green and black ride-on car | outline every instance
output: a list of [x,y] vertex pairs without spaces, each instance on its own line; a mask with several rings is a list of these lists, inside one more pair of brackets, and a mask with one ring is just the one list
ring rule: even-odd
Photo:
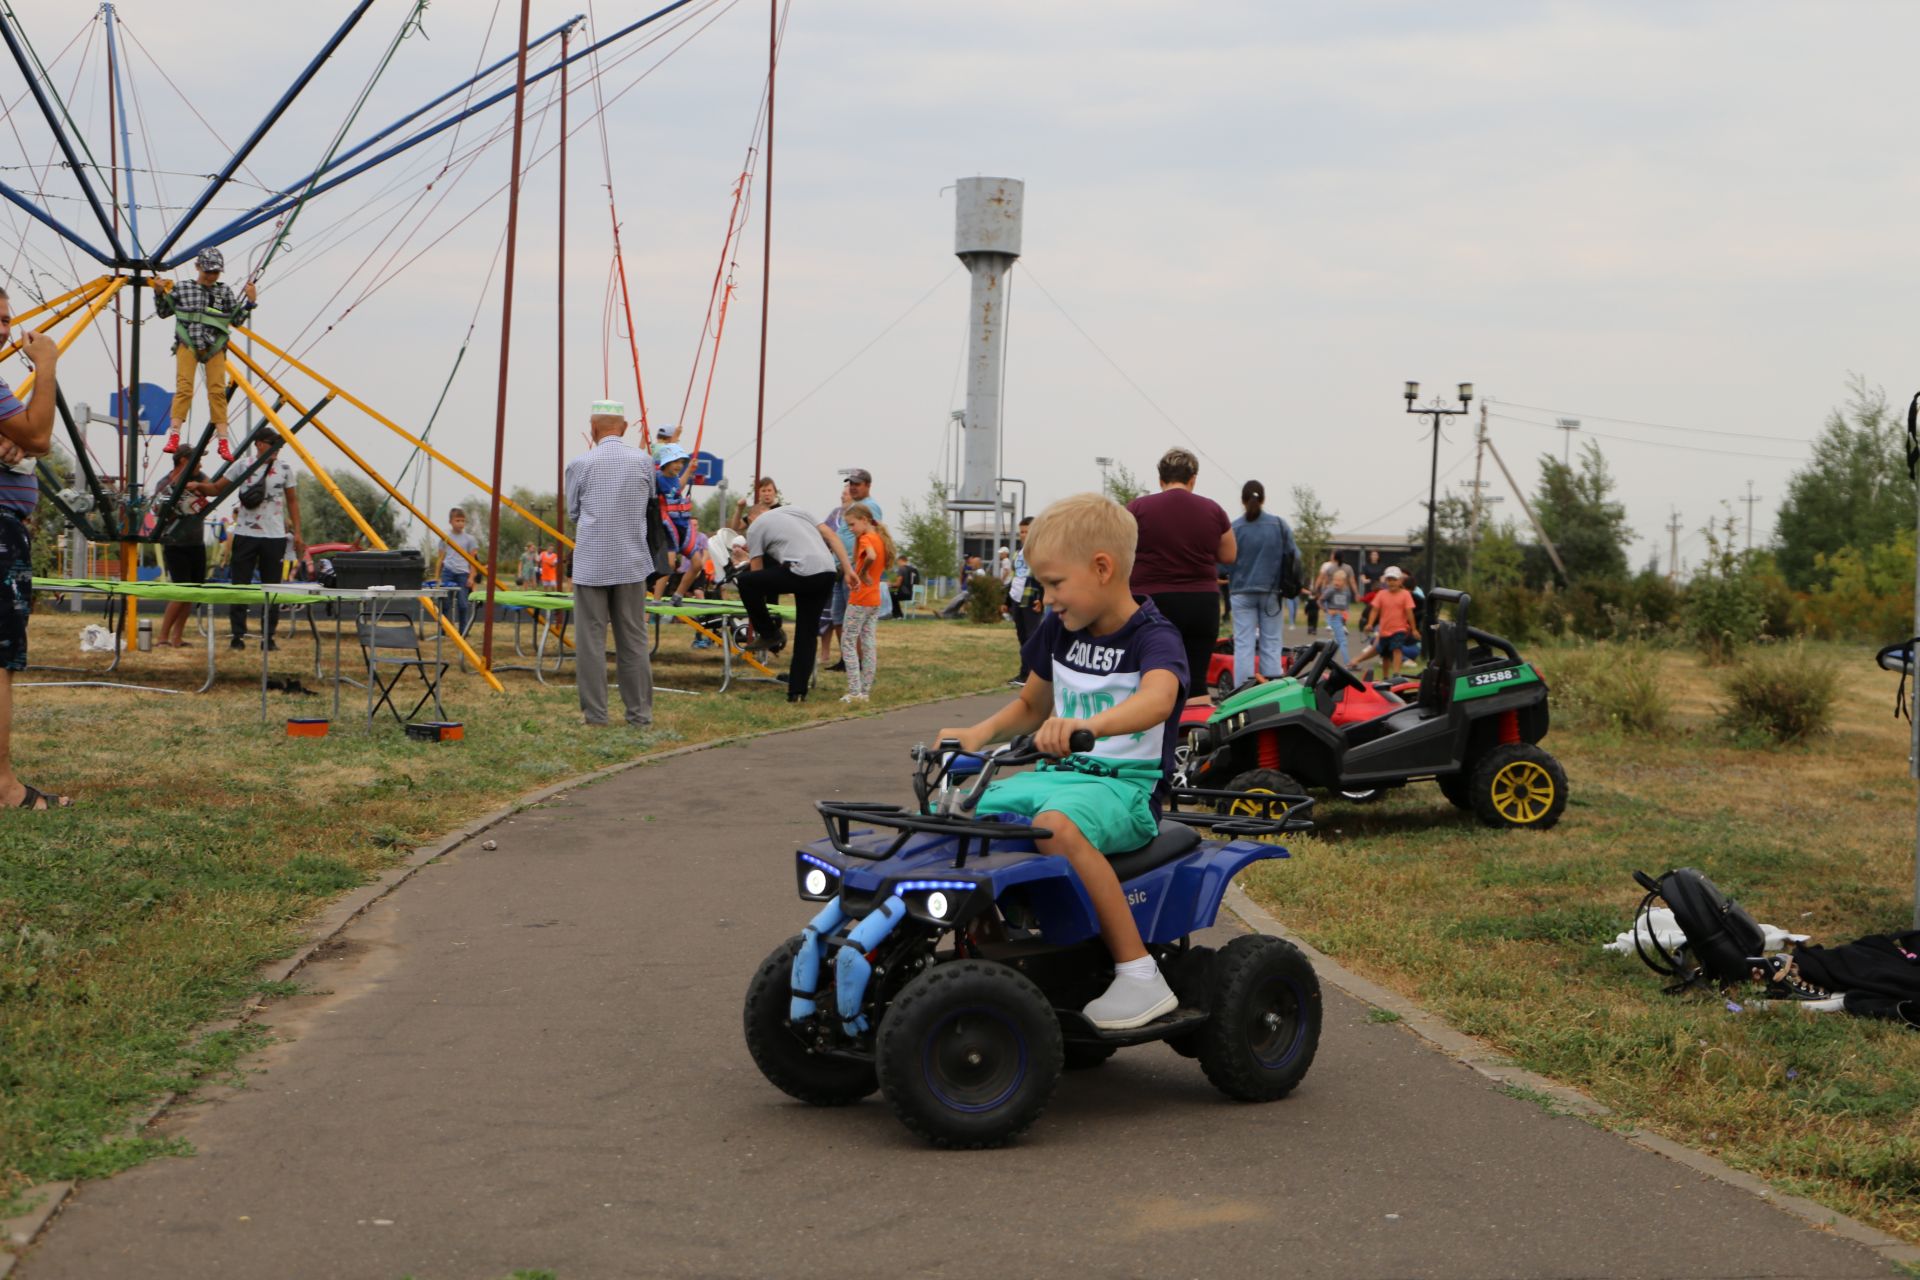
[[[1406,783],[1432,778],[1449,801],[1492,826],[1545,829],[1556,823],[1567,804],[1568,782],[1561,764],[1538,744],[1549,728],[1548,687],[1509,641],[1469,626],[1469,595],[1438,588],[1427,596],[1422,639],[1428,665],[1415,681],[1369,684],[1339,664],[1334,643],[1323,640],[1290,654],[1289,676],[1262,684],[1250,683],[1229,695],[1189,737],[1185,780],[1194,787],[1257,794],[1300,794],[1317,787],[1361,802]],[[1451,604],[1452,620],[1436,619],[1436,610]]]

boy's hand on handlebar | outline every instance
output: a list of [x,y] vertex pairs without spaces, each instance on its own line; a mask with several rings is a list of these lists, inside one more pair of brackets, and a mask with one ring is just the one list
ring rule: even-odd
[[1072,737],[1076,732],[1085,731],[1091,734],[1090,722],[1083,719],[1051,717],[1033,735],[1032,741],[1036,749],[1049,756],[1064,757],[1073,754]]
[[969,728],[943,728],[937,735],[935,741],[942,742],[953,740],[960,742],[964,751],[971,752],[979,752],[985,746],[985,735],[980,732],[979,725]]

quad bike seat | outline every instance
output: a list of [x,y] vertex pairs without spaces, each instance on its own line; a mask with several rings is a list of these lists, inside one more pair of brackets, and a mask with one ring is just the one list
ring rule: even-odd
[[1187,825],[1162,818],[1155,838],[1143,847],[1111,858],[1110,863],[1118,879],[1123,882],[1145,874],[1182,857],[1194,850],[1202,841],[1198,831]]

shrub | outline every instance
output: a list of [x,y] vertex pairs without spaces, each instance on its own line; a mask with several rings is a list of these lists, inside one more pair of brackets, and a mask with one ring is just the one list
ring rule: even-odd
[[1816,556],[1816,566],[1828,575],[1828,583],[1810,592],[1802,612],[1808,631],[1830,638],[1887,640],[1909,634],[1913,613],[1914,553],[1912,535],[1903,535],[1890,542],[1864,551],[1848,547],[1828,556]]
[[1520,585],[1503,585],[1482,593],[1475,593],[1472,620],[1476,626],[1517,643],[1524,643],[1537,637],[1542,631],[1542,595],[1535,589]]
[[1710,523],[1704,530],[1709,545],[1704,564],[1688,585],[1685,616],[1687,632],[1712,664],[1731,662],[1739,651],[1760,637],[1765,621],[1764,590],[1754,575],[1733,550],[1733,524],[1730,516],[1723,529]]
[[1608,725],[1633,732],[1657,736],[1667,729],[1671,707],[1663,684],[1659,654],[1643,644],[1634,643],[1575,648],[1559,653],[1548,669],[1554,708],[1587,723]]
[[1626,592],[1626,605],[1640,628],[1649,632],[1662,631],[1675,625],[1681,614],[1683,598],[1679,589],[1664,575],[1651,571],[1643,571],[1632,580]]
[[1722,687],[1729,700],[1721,712],[1722,722],[1738,733],[1758,732],[1778,742],[1796,742],[1826,732],[1831,726],[1839,679],[1838,669],[1831,661],[1811,656],[1800,644],[1758,650],[1728,673]]
[[997,578],[988,573],[974,576],[969,589],[964,609],[966,618],[973,623],[989,624],[999,622],[1006,602],[1006,586]]

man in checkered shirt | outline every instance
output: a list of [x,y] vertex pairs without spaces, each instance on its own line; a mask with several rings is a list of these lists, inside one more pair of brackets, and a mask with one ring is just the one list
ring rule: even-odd
[[651,724],[653,687],[647,634],[646,583],[654,568],[647,541],[647,512],[656,491],[652,458],[623,439],[629,425],[619,402],[598,401],[591,412],[593,448],[567,465],[565,476],[566,507],[575,524],[572,576],[576,632],[577,686],[584,722],[593,727],[608,724],[606,634],[610,621],[614,629],[616,670],[627,723],[638,728]]
[[228,435],[226,355],[230,325],[249,317],[257,299],[256,286],[250,281],[244,285],[244,303],[218,278],[225,267],[221,251],[209,248],[196,257],[197,279],[179,284],[164,278],[155,281],[155,310],[160,317],[175,319],[176,392],[172,407],[170,433],[162,451],[171,455],[179,448],[181,432],[192,406],[196,368],[204,367],[210,415],[216,432],[219,457],[230,462],[233,458]]

